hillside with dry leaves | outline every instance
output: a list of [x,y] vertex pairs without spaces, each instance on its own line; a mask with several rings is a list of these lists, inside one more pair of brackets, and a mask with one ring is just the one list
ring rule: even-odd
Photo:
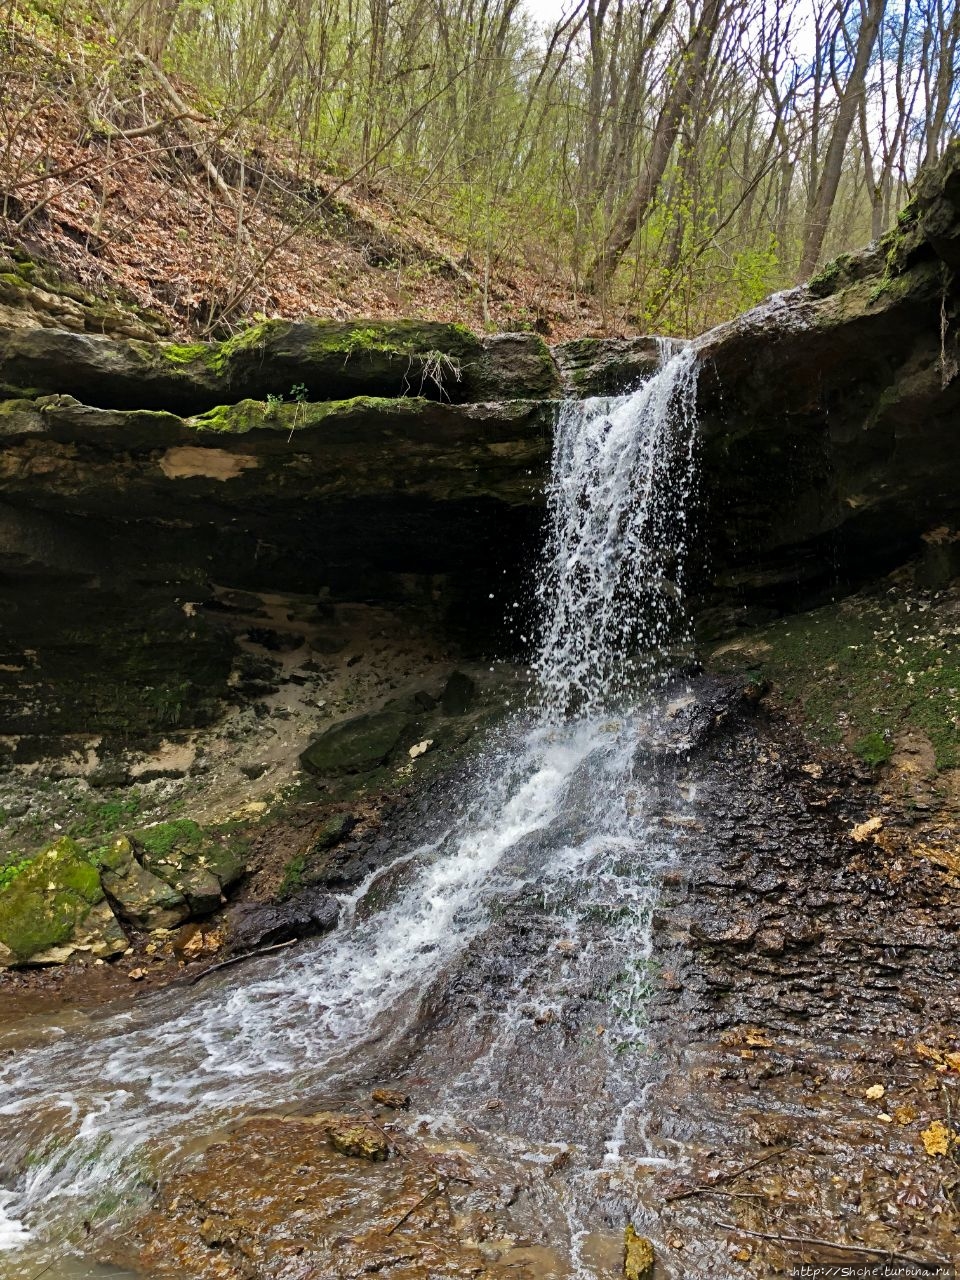
[[113,296],[155,316],[154,326],[175,336],[226,334],[256,319],[310,315],[329,318],[407,316],[460,322],[491,331],[531,328],[559,339],[598,329],[597,308],[573,297],[568,286],[503,247],[493,270],[479,271],[461,246],[391,186],[389,175],[372,165],[352,174],[326,173],[286,150],[282,139],[253,135],[242,121],[204,112],[196,86],[172,79],[139,53],[119,54],[99,30],[22,20],[15,7],[0,46],[5,73],[0,91],[0,245],[7,256],[36,261],[95,294]]

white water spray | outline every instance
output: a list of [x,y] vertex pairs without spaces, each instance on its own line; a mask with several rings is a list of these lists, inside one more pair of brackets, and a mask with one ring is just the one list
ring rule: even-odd
[[646,690],[652,677],[669,670],[669,647],[689,640],[684,599],[689,513],[693,498],[697,361],[692,347],[671,356],[666,343],[661,344],[662,371],[629,397],[567,402],[560,413],[555,434],[552,473],[548,494],[551,520],[545,578],[540,590],[543,635],[534,668],[553,710],[597,712],[622,702],[632,688]]
[[[367,885],[343,899],[342,923],[332,936],[186,992],[168,991],[130,1011],[70,1032],[56,1032],[0,1067],[0,1248],[17,1249],[33,1236],[37,1258],[80,1218],[109,1216],[119,1193],[128,1194],[191,1137],[248,1110],[304,1103],[344,1077],[361,1044],[383,1054],[414,1022],[421,992],[491,926],[490,904],[536,895],[557,912],[557,927],[568,937],[587,936],[588,913],[608,913],[606,940],[642,967],[648,958],[655,872],[672,851],[646,830],[642,780],[633,763],[639,703],[671,645],[687,639],[682,593],[693,471],[696,362],[689,348],[665,360],[661,372],[631,396],[566,404],[559,417],[549,495],[551,524],[540,598],[544,620],[535,664],[543,709],[533,723],[517,724],[485,757],[481,781],[446,834],[412,855],[406,888],[382,912],[362,920],[353,912]],[[541,1004],[558,998],[542,974],[518,972],[487,1072],[518,1043],[522,1002],[538,980]],[[637,984],[623,983],[611,995],[609,1017],[621,1035],[633,1034],[642,1002]],[[450,1078],[446,1097],[456,1100],[477,1064]],[[590,943],[579,961],[564,961],[563,984],[590,958]]]

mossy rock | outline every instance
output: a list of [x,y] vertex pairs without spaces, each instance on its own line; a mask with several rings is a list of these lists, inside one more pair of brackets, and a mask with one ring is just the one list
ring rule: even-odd
[[173,928],[185,922],[191,912],[184,893],[143,866],[136,856],[131,841],[122,835],[102,855],[102,885],[122,916],[134,927],[144,929]]
[[0,893],[0,942],[11,954],[15,963],[45,963],[65,960],[77,949],[101,958],[118,954],[127,949],[127,941],[106,904],[98,870],[83,854],[73,840],[63,837],[40,851]]
[[37,327],[0,329],[0,384],[30,389],[30,395],[66,395],[102,409],[149,410],[194,416],[242,400],[269,400],[290,405],[358,397],[417,397],[459,403],[486,400],[550,398],[559,392],[559,379],[548,348],[537,335],[503,335],[483,341],[461,325],[409,320],[338,322],[320,320],[276,321],[255,326],[220,344],[176,344],[137,340],[117,340],[69,330]]
[[401,711],[385,710],[380,712],[358,716],[330,728],[301,754],[301,763],[308,772],[321,776],[366,772],[383,765],[398,747],[404,735],[411,727],[409,717]]
[[210,830],[190,819],[177,819],[133,832],[131,838],[144,867],[185,897],[192,914],[199,916],[209,914],[220,906],[223,894],[242,876],[246,868],[246,843],[235,831]]

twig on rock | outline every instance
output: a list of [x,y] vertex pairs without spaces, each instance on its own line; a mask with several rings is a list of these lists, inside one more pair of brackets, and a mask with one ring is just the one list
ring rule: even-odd
[[815,1237],[769,1233],[748,1229],[734,1224],[716,1221],[715,1225],[722,1229],[780,1243],[811,1245],[839,1251],[866,1254],[890,1260],[897,1260],[930,1269],[943,1268],[945,1273],[949,1264],[939,1259],[923,1258],[902,1253],[895,1249],[881,1249],[858,1244],[848,1244]]
[[295,938],[287,941],[248,951],[210,966],[195,975],[188,981],[187,985],[194,985],[203,978],[216,971],[231,967],[244,961],[274,952],[292,946],[301,939]]
[[386,1233],[388,1236],[393,1234],[405,1222],[421,1207],[444,1189],[444,1183],[438,1179],[434,1184]]
[[772,1151],[757,1159],[731,1172],[722,1174],[715,1184],[701,1184],[687,1190],[669,1195],[665,1197],[665,1203],[677,1201],[714,1190],[717,1185],[730,1182],[738,1178],[747,1172],[785,1153],[793,1148],[795,1144],[791,1143]]

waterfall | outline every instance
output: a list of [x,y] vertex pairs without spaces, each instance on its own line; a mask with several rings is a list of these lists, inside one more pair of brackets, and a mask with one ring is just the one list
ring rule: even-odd
[[666,672],[669,645],[689,640],[683,594],[688,535],[687,524],[693,496],[697,365],[694,351],[688,347],[671,356],[668,343],[661,342],[661,372],[628,397],[566,402],[557,419],[548,497],[550,522],[544,577],[538,593],[542,617],[540,647],[534,664],[540,685],[555,710],[593,712],[621,703],[631,690],[646,690],[656,674]]
[[[612,1050],[641,1040],[652,907],[658,870],[676,855],[668,836],[646,820],[647,783],[634,760],[649,691],[665,673],[664,653],[688,637],[683,601],[687,522],[693,487],[696,363],[691,350],[665,355],[662,370],[630,396],[565,404],[558,417],[549,494],[550,528],[538,595],[543,621],[533,668],[540,693],[540,710],[520,716],[490,741],[473,785],[453,798],[450,825],[433,842],[402,854],[408,871],[394,900],[373,916],[356,910],[379,873],[342,898],[341,924],[327,937],[212,978],[195,990],[167,990],[127,1011],[45,1033],[38,1043],[0,1065],[0,1247],[21,1251],[33,1266],[83,1217],[101,1220],[194,1137],[250,1110],[301,1104],[348,1085],[362,1048],[368,1070],[402,1042],[416,1056],[416,1022],[422,996],[457,966],[484,965],[483,937],[514,912],[530,912],[544,936],[571,944],[543,960],[515,961],[501,1002],[466,1012],[437,1064],[434,1108],[444,1114],[469,1114],[478,1081],[505,1092],[514,1131],[544,1140],[582,1122],[593,1106],[596,1131],[608,1133],[598,1161],[615,1159],[638,1104],[635,1084]],[[563,1012],[574,989],[599,1006],[609,1035],[609,1060],[569,1053],[555,1063],[538,1061],[523,1010],[530,1004]],[[573,1085],[585,1095],[572,1116],[544,1100],[544,1078],[580,1071],[603,1074],[602,1086]],[[571,1200],[569,1235],[573,1255],[583,1234],[588,1177]]]

